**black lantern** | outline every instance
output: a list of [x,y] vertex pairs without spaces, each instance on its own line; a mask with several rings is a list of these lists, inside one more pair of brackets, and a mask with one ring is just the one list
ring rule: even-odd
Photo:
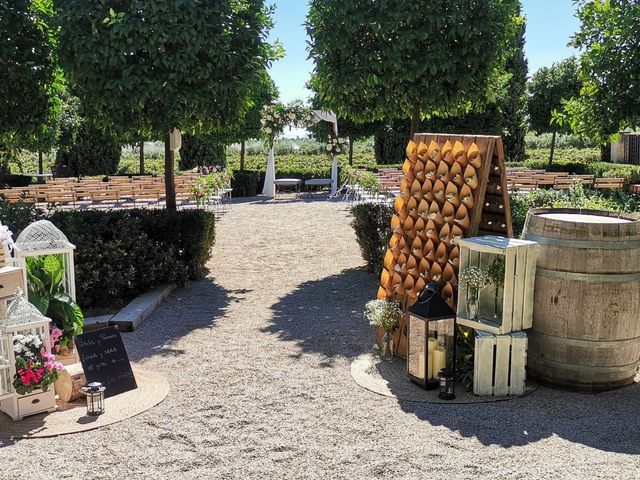
[[440,387],[439,398],[445,400],[451,400],[455,399],[455,392],[454,390],[455,378],[451,370],[444,368],[439,373],[439,383]]
[[87,415],[94,416],[100,415],[105,412],[104,405],[105,392],[106,388],[100,382],[91,382],[87,387],[83,387],[83,392],[85,393],[87,401]]
[[430,282],[420,294],[415,304],[408,309],[408,335],[407,372],[410,380],[426,389],[436,389],[439,385],[439,375],[441,370],[448,369],[450,373],[455,371],[455,356],[456,324],[455,313],[441,296],[438,283]]

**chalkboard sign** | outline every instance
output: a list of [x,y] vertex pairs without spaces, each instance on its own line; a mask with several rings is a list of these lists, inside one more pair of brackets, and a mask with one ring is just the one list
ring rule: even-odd
[[105,396],[110,397],[137,388],[137,384],[119,331],[117,327],[109,327],[89,332],[77,336],[75,341],[86,378],[88,383],[95,382],[100,382],[106,387]]

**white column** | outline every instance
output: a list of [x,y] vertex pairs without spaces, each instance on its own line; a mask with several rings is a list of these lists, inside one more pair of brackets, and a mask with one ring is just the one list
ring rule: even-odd
[[275,166],[274,151],[272,147],[269,151],[268,158],[267,166],[262,194],[269,197],[273,198],[275,195],[275,187],[274,183],[275,177]]
[[332,159],[331,176],[332,182],[331,195],[336,195],[338,186],[338,172],[337,157],[336,155],[332,155]]

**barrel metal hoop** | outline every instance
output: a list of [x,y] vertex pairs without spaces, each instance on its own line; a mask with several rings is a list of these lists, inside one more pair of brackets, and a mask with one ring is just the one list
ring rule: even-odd
[[535,330],[531,330],[527,332],[530,339],[537,337],[543,337],[539,340],[548,343],[553,343],[559,345],[588,348],[593,349],[594,347],[603,348],[622,348],[630,346],[637,346],[640,354],[640,337],[628,338],[617,340],[612,340],[604,341],[566,338],[549,335]]
[[640,273],[618,274],[594,274],[549,270],[540,268],[536,268],[536,276],[541,277],[565,280],[574,281],[579,281],[599,283],[614,283],[640,281]]
[[562,239],[542,236],[531,234],[525,232],[522,236],[523,239],[537,242],[542,245],[558,247],[565,247],[581,249],[594,249],[617,250],[635,249],[640,248],[640,240],[618,241],[596,241],[582,240]]
[[528,360],[529,364],[534,363],[539,365],[543,365],[559,369],[569,370],[574,372],[589,373],[606,373],[610,374],[625,373],[631,370],[635,370],[638,364],[638,360],[627,365],[607,366],[597,366],[579,365],[559,362],[545,358],[537,358],[529,356]]

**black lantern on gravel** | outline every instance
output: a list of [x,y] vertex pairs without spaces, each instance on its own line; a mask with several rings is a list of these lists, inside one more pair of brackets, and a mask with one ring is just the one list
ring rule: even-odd
[[415,304],[408,309],[408,333],[407,372],[410,380],[426,389],[435,389],[440,385],[439,376],[441,370],[446,369],[450,372],[455,372],[455,352],[456,326],[455,313],[442,297],[438,283],[431,282],[427,284],[419,296]]
[[451,400],[455,399],[455,378],[451,370],[445,368],[440,371],[438,376],[439,380],[440,390],[438,397],[443,400]]
[[105,412],[104,406],[105,392],[106,388],[99,382],[91,382],[87,387],[83,387],[83,392],[85,393],[87,402],[87,415],[94,416],[100,415]]

